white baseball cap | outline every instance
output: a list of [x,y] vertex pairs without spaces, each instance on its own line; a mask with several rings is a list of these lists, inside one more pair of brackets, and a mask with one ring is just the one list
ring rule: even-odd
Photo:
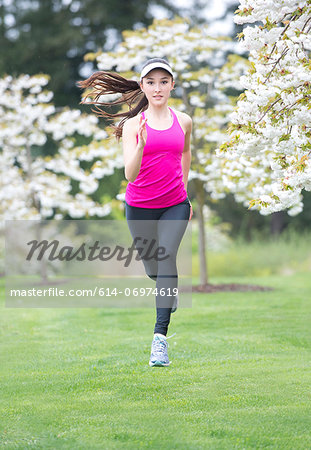
[[169,63],[162,59],[158,58],[154,58],[146,62],[146,63],[143,67],[140,75],[140,79],[144,78],[149,72],[155,69],[163,69],[170,73],[173,78],[175,76],[174,75]]

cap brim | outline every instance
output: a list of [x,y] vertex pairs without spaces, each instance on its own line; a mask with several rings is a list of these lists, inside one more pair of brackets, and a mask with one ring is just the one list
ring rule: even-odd
[[143,68],[140,77],[141,79],[145,77],[149,72],[155,69],[163,69],[170,73],[173,78],[174,76],[172,69],[167,64],[159,62],[154,62],[156,63],[152,63]]

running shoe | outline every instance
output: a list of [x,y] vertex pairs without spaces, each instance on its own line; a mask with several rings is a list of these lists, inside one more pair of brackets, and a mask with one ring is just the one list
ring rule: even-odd
[[167,352],[168,344],[166,339],[167,338],[156,335],[153,340],[152,343],[151,350],[151,354],[149,364],[151,366],[168,366],[170,363]]

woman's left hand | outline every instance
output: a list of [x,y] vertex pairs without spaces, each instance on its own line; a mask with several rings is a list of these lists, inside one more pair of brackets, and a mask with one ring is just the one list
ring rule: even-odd
[[191,203],[190,204],[190,214],[189,221],[190,221],[193,215],[193,211]]

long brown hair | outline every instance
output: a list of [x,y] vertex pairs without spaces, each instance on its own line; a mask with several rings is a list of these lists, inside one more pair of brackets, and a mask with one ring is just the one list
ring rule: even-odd
[[[113,125],[114,133],[118,140],[122,137],[123,126],[126,120],[135,116],[146,109],[148,105],[148,101],[138,82],[134,80],[129,80],[115,73],[104,71],[98,71],[93,74],[86,80],[77,82],[78,87],[83,88],[81,89],[93,88],[91,95],[93,101],[85,101],[86,97],[79,103],[86,104],[91,104],[96,106],[92,110],[99,117],[114,119],[119,117],[123,118],[117,126]],[[127,111],[111,114],[101,107],[108,107],[125,104],[130,108]],[[110,102],[105,102],[99,101],[100,97],[107,94],[121,94],[121,97]]]
[[[82,100],[81,104],[91,104],[96,106],[92,110],[97,116],[112,119],[123,117],[117,126],[113,125],[114,133],[118,140],[122,137],[123,126],[126,120],[137,115],[141,112],[147,109],[148,101],[138,82],[133,80],[129,80],[116,73],[104,71],[98,71],[93,74],[86,80],[77,82],[78,87],[84,89],[93,88],[91,95],[93,101],[88,101]],[[169,67],[168,71],[171,75],[173,80],[171,68],[167,60],[163,58],[153,58],[146,61],[142,68],[142,70],[149,65],[155,63],[161,63],[163,68],[163,64]],[[111,114],[101,107],[108,107],[125,104],[124,103],[128,105],[129,109],[123,112]],[[99,101],[100,97],[107,94],[121,94],[121,97],[111,102],[103,102]]]

